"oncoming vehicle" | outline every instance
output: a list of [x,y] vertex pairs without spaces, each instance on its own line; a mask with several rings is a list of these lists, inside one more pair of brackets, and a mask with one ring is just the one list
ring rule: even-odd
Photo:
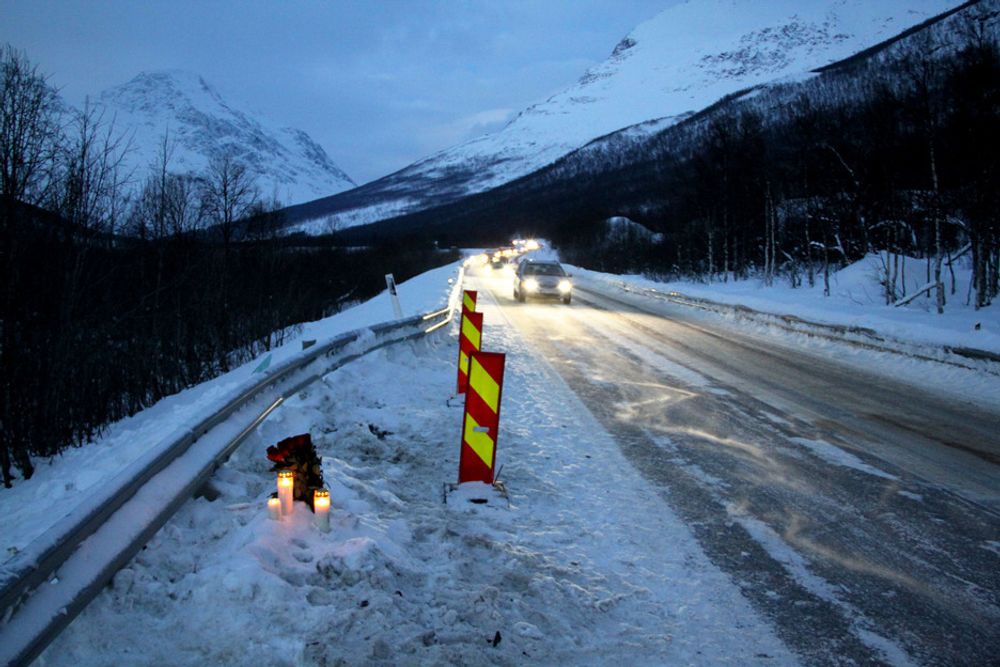
[[530,260],[524,260],[518,267],[514,282],[513,296],[516,300],[523,303],[529,297],[539,297],[560,298],[565,305],[571,303],[572,285],[568,275],[560,264],[556,262],[537,262]]

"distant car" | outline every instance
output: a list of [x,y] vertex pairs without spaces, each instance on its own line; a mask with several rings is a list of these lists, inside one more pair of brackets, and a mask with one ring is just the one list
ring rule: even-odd
[[566,305],[571,302],[573,287],[569,276],[558,262],[547,262],[526,260],[519,263],[514,282],[513,295],[516,300],[523,303],[530,297],[560,298]]

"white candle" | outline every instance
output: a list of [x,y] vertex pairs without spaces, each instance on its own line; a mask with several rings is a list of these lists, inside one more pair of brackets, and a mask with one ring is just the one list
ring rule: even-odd
[[277,481],[277,486],[278,496],[280,500],[281,514],[285,516],[292,514],[293,508],[293,500],[294,474],[288,470],[283,470],[278,472]]
[[270,497],[267,504],[269,516],[270,519],[275,520],[280,520],[281,516],[281,502],[279,498],[275,497]]
[[315,514],[314,521],[318,529],[323,532],[330,532],[330,505],[331,501],[329,491],[325,489],[318,489],[314,491],[314,497],[313,501]]

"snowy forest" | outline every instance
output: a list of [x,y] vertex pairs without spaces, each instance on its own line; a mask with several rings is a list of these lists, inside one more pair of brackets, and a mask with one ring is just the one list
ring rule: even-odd
[[[638,237],[610,243],[599,243],[600,225],[586,241],[576,233],[560,235],[573,254],[604,269],[721,280],[757,274],[768,284],[780,276],[795,286],[801,282],[828,281],[830,271],[870,253],[883,252],[882,287],[887,304],[915,295],[902,293],[902,270],[922,274],[940,309],[953,297],[987,307],[998,294],[998,177],[1000,173],[1000,49],[985,24],[969,20],[963,25],[966,47],[953,51],[926,33],[913,39],[900,56],[845,64],[808,83],[779,85],[695,120],[679,143],[691,149],[664,155],[652,173],[638,164],[632,184],[652,178],[646,189],[664,193],[623,211],[664,236],[659,244]],[[959,261],[973,271],[972,294],[954,294],[954,276]],[[923,258],[922,266],[905,267],[902,256]]]
[[[903,274],[920,275],[940,310],[952,299],[986,308],[997,296],[1000,273],[1000,227],[997,219],[1000,160],[1000,50],[998,46],[998,11],[986,3],[822,69],[812,76],[737,92],[656,134],[622,131],[596,140],[542,170],[499,188],[446,206],[341,233],[342,238],[356,242],[401,234],[428,235],[451,243],[472,236],[481,244],[499,243],[515,232],[551,237],[566,261],[600,270],[709,281],[760,276],[765,283],[822,284],[832,271],[877,251],[883,257],[882,288],[887,304],[915,296],[903,289]],[[625,216],[655,233],[608,234],[608,219]],[[972,291],[956,293],[954,275],[959,270],[972,271]],[[920,258],[920,265],[905,262],[903,257]]]
[[128,133],[94,105],[77,110],[66,107],[27,55],[5,46],[0,54],[0,266],[3,272],[0,305],[0,392],[0,465],[5,486],[10,486],[16,468],[25,479],[32,475],[31,457],[49,457],[67,446],[85,443],[100,433],[103,427],[182,389],[210,379],[281,343],[291,326],[329,315],[385,289],[384,274],[391,270],[400,281],[453,258],[428,246],[388,244],[361,250],[290,242],[275,235],[277,202],[264,197],[240,159],[222,152],[199,178],[171,174],[171,137],[165,133],[158,159],[143,173],[128,172],[122,165],[130,149]]

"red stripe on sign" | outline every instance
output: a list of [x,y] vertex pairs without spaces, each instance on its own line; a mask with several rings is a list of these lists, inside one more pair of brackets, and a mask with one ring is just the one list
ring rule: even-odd
[[481,366],[491,377],[496,384],[502,387],[505,364],[505,354],[479,351],[476,356]]
[[493,469],[486,466],[482,460],[467,444],[463,443],[461,449],[459,476],[459,484],[474,481],[480,481],[489,484],[493,484]]

